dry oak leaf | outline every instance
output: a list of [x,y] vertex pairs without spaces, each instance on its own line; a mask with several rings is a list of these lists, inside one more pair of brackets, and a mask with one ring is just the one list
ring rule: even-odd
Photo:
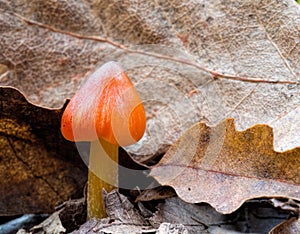
[[59,203],[67,200],[73,196],[81,196],[87,177],[87,168],[80,157],[74,144],[65,140],[60,133],[60,121],[63,109],[47,109],[36,106],[28,102],[20,92],[14,88],[0,87],[0,177],[0,216],[9,216],[28,213],[49,213],[54,211],[55,206]]
[[[115,60],[125,67],[140,92],[145,104],[148,117],[148,130],[139,146],[131,151],[146,158],[139,158],[142,162],[153,155],[164,152],[188,128],[197,121],[204,120],[213,125],[223,120],[224,116],[235,118],[238,129],[245,129],[257,123],[269,124],[274,130],[274,145],[277,150],[292,149],[300,144],[299,132],[296,127],[299,123],[299,85],[300,63],[299,22],[300,8],[294,0],[246,0],[150,1],[120,0],[104,1],[87,1],[63,0],[59,1],[23,0],[14,1],[0,0],[0,84],[18,88],[35,104],[55,108],[61,107],[66,97],[70,98],[86,77],[86,73],[95,68],[96,64],[102,64],[110,60]],[[152,43],[152,47],[144,46]]]
[[300,233],[300,220],[294,217],[290,219],[284,222],[283,222],[272,229],[269,233],[270,234],[296,234]]
[[233,119],[227,119],[215,127],[210,127],[202,123],[198,123],[191,128],[169,149],[160,162],[151,169],[150,175],[154,177],[160,184],[173,187],[180,198],[187,202],[193,203],[206,202],[213,206],[216,210],[224,214],[234,212],[246,200],[254,198],[265,197],[285,197],[300,200],[300,148],[296,148],[285,152],[276,152],[273,148],[273,133],[271,128],[266,125],[256,125],[244,131],[236,131]]

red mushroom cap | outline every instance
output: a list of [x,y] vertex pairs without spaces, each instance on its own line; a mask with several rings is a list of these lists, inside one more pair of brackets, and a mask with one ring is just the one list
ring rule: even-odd
[[121,67],[116,62],[108,62],[96,70],[88,78],[85,84],[81,87],[70,101],[63,114],[61,124],[61,130],[63,135],[67,140],[74,141],[92,141],[101,138],[113,144],[123,146],[135,143],[143,136],[146,125],[146,117],[143,105],[138,93],[133,86],[127,75]]

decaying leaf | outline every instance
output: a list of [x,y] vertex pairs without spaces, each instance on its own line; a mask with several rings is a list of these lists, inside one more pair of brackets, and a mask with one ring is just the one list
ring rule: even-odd
[[112,233],[141,233],[152,230],[153,233],[155,230],[126,197],[118,192],[117,190],[113,190],[113,191],[107,194],[105,192],[105,204],[108,217],[104,219],[98,220],[92,219],[88,221],[79,228],[80,229],[71,233],[78,234],[85,233],[83,234]]
[[54,212],[50,217],[45,220],[40,224],[33,227],[30,231],[33,233],[40,233],[38,232],[45,234],[58,234],[65,233],[66,230],[62,225],[61,221],[59,217],[59,213],[58,212]]
[[86,77],[86,74],[97,65],[115,59],[125,68],[140,92],[145,104],[148,116],[148,130],[140,145],[129,150],[145,158],[136,158],[144,161],[156,154],[164,152],[186,129],[199,120],[204,120],[211,124],[216,124],[226,117],[235,117],[237,129],[245,129],[257,123],[266,123],[273,127],[275,136],[274,144],[277,150],[286,150],[300,145],[299,131],[291,125],[299,126],[299,88],[298,83],[300,70],[299,45],[299,7],[294,0],[257,0],[163,1],[85,1],[63,0],[59,1],[21,0],[16,1],[0,0],[0,84],[19,88],[35,104],[50,107],[61,107],[66,97],[70,98]]
[[166,223],[162,223],[159,227],[156,233],[157,234],[186,234],[190,233],[188,231],[183,224],[174,224]]
[[184,224],[184,225],[190,233],[195,233],[199,232],[208,233],[207,229],[211,224],[216,223],[220,224],[226,221],[226,217],[218,213],[212,208],[208,205],[204,205],[201,207],[193,204],[189,204],[183,201],[177,197],[178,198],[171,198],[167,199],[164,203],[159,204],[157,208],[158,211],[154,214],[154,216],[150,218],[150,222],[153,226],[158,228],[162,223]]
[[76,229],[79,228],[80,225],[86,221],[87,213],[86,201],[85,198],[82,198],[78,199],[68,200],[58,207],[56,207],[56,209],[59,215],[59,217],[64,228],[66,229],[67,233]]
[[82,192],[87,176],[87,168],[79,156],[74,144],[63,139],[60,132],[60,120],[63,109],[47,109],[36,106],[28,102],[20,92],[13,88],[6,88],[0,87],[0,179],[0,215],[2,216],[29,213],[52,212],[58,203],[67,200],[72,196],[81,196]]
[[164,199],[172,197],[176,195],[176,194],[173,188],[166,186],[157,186],[159,187],[154,187],[154,188],[142,191],[142,193],[138,195],[135,201],[136,202],[143,201],[147,201]]
[[[88,221],[77,230],[71,233],[76,234],[119,233],[135,233],[139,234],[154,233],[179,233],[187,231],[192,234],[205,233],[218,234],[222,233],[226,234],[249,233],[267,233],[271,228],[275,226],[287,217],[290,212],[282,212],[278,209],[275,209],[269,202],[257,201],[248,202],[242,207],[240,211],[229,215],[223,215],[219,213],[207,204],[189,204],[177,197],[169,198],[157,204],[155,213],[150,212],[142,212],[147,208],[140,206],[136,207],[123,195],[114,190],[106,195],[106,204],[108,217],[100,220],[92,219]],[[147,205],[147,202],[143,204]],[[144,213],[147,213],[145,217]],[[151,213],[151,216],[147,215]]]
[[182,224],[185,226],[189,233],[222,233],[226,234],[237,233],[267,233],[275,226],[287,218],[289,212],[282,212],[278,209],[276,209],[266,202],[262,201],[254,200],[245,204],[235,213],[228,215],[223,215],[215,211],[212,207],[207,204],[193,204],[187,203],[177,197],[178,198],[170,198],[159,204],[155,213],[149,220],[153,227],[159,227],[163,222],[175,224]]
[[295,218],[292,218],[278,225],[274,228],[271,230],[269,234],[296,234],[300,233],[300,223],[299,219]]
[[146,221],[146,220],[134,206],[128,199],[128,198],[121,194],[116,190],[114,190],[108,194],[105,194],[104,197],[105,204],[107,215],[113,220],[117,220],[124,223],[129,224],[136,224],[143,225],[145,226],[150,224]]
[[[59,234],[66,233],[66,230],[62,225],[61,221],[57,212],[54,212],[53,214],[46,219],[41,223],[31,228],[30,231],[27,231],[23,228],[17,230],[16,234]],[[11,233],[13,232],[8,232]]]
[[300,214],[300,202],[292,199],[280,199],[272,198],[271,201],[273,203],[274,207],[278,207],[283,210],[286,210],[298,215]]
[[86,202],[84,198],[79,199],[69,200],[65,202],[58,207],[56,207],[57,211],[56,211],[47,218],[43,220],[40,224],[33,226],[28,232],[23,228],[18,230],[17,234],[51,234],[58,233],[56,234],[65,233],[69,233],[74,230],[78,228],[83,223],[86,221]]
[[168,151],[159,163],[153,167],[150,174],[161,184],[173,187],[180,198],[190,203],[206,202],[212,205],[218,211],[222,213],[230,213],[237,209],[245,200],[253,198],[264,197],[284,197],[291,198],[296,200],[300,200],[300,147],[281,153],[274,151],[273,144],[273,133],[271,128],[266,125],[256,125],[244,131],[236,131],[234,124],[233,119],[228,119],[215,127],[210,127],[202,123],[196,124],[185,133]]

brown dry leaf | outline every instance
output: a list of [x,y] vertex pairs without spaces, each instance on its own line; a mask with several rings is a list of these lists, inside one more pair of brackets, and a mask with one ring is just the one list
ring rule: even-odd
[[148,160],[151,156],[165,151],[189,126],[200,120],[204,120],[210,124],[217,124],[226,117],[236,118],[237,129],[245,129],[257,123],[269,123],[274,129],[276,150],[286,150],[300,145],[299,127],[299,88],[298,83],[300,71],[299,42],[299,19],[300,9],[294,0],[231,0],[189,1],[185,0],[165,1],[117,1],[87,1],[63,0],[59,1],[25,0],[0,0],[0,85],[14,86],[24,92],[31,101],[38,105],[60,108],[66,98],[70,98],[86,77],[86,73],[95,68],[96,64],[101,64],[109,60],[117,60],[127,69],[145,102],[148,116],[148,131],[139,145],[129,151],[145,157],[139,160]]
[[109,193],[105,193],[104,198],[106,210],[106,212],[109,218],[113,220],[117,220],[121,222],[129,224],[133,224],[135,223],[141,225],[149,225],[148,221],[144,218],[134,206],[128,199],[128,198],[118,192],[117,190],[113,190],[113,191]]
[[86,203],[85,199],[81,198],[76,200],[69,200],[61,205],[60,209],[52,214],[46,219],[41,223],[31,228],[28,232],[24,229],[20,229],[16,234],[31,234],[35,233],[44,234],[54,234],[69,233],[75,229],[80,227],[79,224],[86,222]]
[[225,233],[223,234],[242,233],[267,233],[275,226],[287,218],[288,212],[283,215],[278,208],[277,210],[269,204],[265,202],[251,200],[253,201],[247,203],[236,212],[229,215],[223,215],[215,211],[212,207],[207,204],[194,204],[186,203],[177,197],[175,198],[170,198],[159,204],[155,213],[149,220],[153,227],[157,227],[162,223],[183,224],[190,233],[213,233],[217,234]]
[[206,228],[212,224],[218,224],[225,223],[227,217],[216,212],[213,208],[208,205],[198,206],[194,204],[189,204],[183,201],[177,197],[178,198],[172,198],[166,199],[164,203],[159,204],[157,208],[157,212],[149,220],[152,226],[159,228],[160,224],[165,222],[168,223],[179,224],[183,224],[188,229],[189,233],[198,233],[197,232],[209,233]]
[[62,113],[62,109],[53,110],[41,108],[29,103],[20,92],[12,88],[0,88],[0,105],[1,109],[0,116],[0,210],[0,216],[13,215],[28,213],[52,212],[57,204],[66,200],[75,195],[82,195],[82,190],[87,178],[87,168],[79,156],[73,143],[65,141],[60,132],[60,120]]
[[296,218],[292,218],[278,225],[269,232],[269,234],[296,234],[300,233],[300,223],[299,219]]
[[280,199],[274,198],[273,198],[269,200],[273,203],[274,207],[277,207],[283,210],[286,210],[291,212],[292,213],[296,214],[300,214],[300,202],[296,200],[290,199],[286,199],[278,198]]
[[187,234],[189,233],[185,226],[182,224],[175,224],[165,223],[161,223],[156,233],[157,234]]
[[68,233],[80,227],[80,225],[84,223],[86,220],[87,214],[87,210],[86,201],[85,197],[83,197],[79,199],[68,200],[58,207],[56,207],[56,209],[59,213],[59,217],[63,226],[66,230]]
[[40,224],[35,226],[31,228],[29,233],[35,233],[52,234],[58,234],[65,233],[66,231],[62,224],[59,216],[59,212],[54,212],[54,213]]
[[236,131],[234,124],[233,119],[228,119],[215,127],[210,127],[202,123],[196,124],[185,133],[168,151],[159,163],[153,167],[150,174],[161,184],[173,187],[180,198],[190,203],[206,202],[212,205],[218,211],[222,213],[230,213],[236,210],[244,201],[252,198],[265,197],[286,197],[300,200],[300,148],[298,148],[280,153],[273,150],[273,133],[271,128],[266,125],[256,125],[244,131]]
[[117,190],[113,190],[112,192],[105,194],[105,204],[106,210],[108,217],[100,220],[91,219],[84,224],[77,230],[71,233],[76,234],[80,234],[113,233],[119,234],[126,233],[154,233],[155,230],[149,223],[140,213],[128,199],[128,198],[121,194]]
[[175,196],[176,194],[173,188],[166,186],[159,186],[151,189],[147,189],[141,192],[142,193],[138,195],[135,201],[136,202],[145,201],[160,200],[169,198]]

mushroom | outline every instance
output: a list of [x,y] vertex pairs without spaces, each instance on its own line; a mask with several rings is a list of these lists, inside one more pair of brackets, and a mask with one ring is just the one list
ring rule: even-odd
[[116,62],[108,62],[93,72],[88,78],[86,82],[77,92],[70,101],[63,114],[61,124],[61,132],[66,139],[72,141],[87,141],[91,142],[90,147],[87,201],[87,219],[94,217],[99,218],[106,217],[106,213],[102,193],[103,188],[108,192],[118,186],[118,146],[124,146],[136,143],[143,135],[146,127],[146,118],[143,105],[138,93],[122,68]]

